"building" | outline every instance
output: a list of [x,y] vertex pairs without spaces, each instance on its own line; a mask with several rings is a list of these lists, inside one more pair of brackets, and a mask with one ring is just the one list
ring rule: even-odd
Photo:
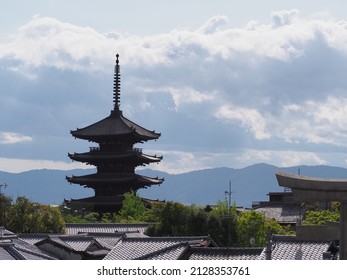
[[268,219],[277,221],[280,225],[285,226],[289,226],[291,230],[295,230],[297,224],[301,224],[302,217],[304,213],[304,209],[300,202],[293,201],[292,191],[285,191],[283,192],[271,192],[268,194],[269,198],[269,201],[263,201],[253,202],[252,207],[255,211],[263,215]]
[[54,260],[58,259],[53,256],[42,250],[36,246],[23,240],[16,235],[12,232],[7,230],[3,227],[0,227],[0,261],[3,260]]
[[98,144],[97,146],[91,147],[89,152],[67,154],[73,160],[96,166],[96,173],[82,176],[74,176],[66,177],[68,182],[94,189],[95,196],[81,199],[73,200],[70,202],[92,206],[93,210],[100,213],[107,212],[114,212],[121,208],[124,193],[131,190],[136,191],[141,188],[148,187],[152,185],[160,185],[165,179],[142,176],[135,173],[135,167],[153,163],[158,163],[162,160],[161,156],[143,154],[142,149],[133,147],[135,144],[158,139],[161,134],[149,130],[139,125],[124,117],[120,107],[120,76],[119,55],[117,54],[114,77],[114,86],[113,95],[114,107],[109,116],[95,123],[83,128],[71,131],[72,136]]

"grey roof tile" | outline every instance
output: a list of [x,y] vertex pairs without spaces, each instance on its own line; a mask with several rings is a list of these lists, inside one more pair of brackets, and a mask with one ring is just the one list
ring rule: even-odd
[[254,260],[258,259],[263,249],[264,248],[230,248],[202,247],[200,248],[191,248],[188,257],[189,260]]
[[123,236],[128,236],[123,233],[87,233],[88,236],[92,236],[94,238],[99,242],[101,242],[108,245],[109,246],[113,247],[114,245],[118,243]]
[[0,260],[15,260],[14,256],[13,256],[8,252],[7,247],[3,246],[0,246]]
[[136,232],[143,233],[147,229],[150,224],[146,223],[123,224],[119,223],[93,223],[77,224],[67,223],[66,226],[66,234],[72,235],[70,234],[87,233],[104,233],[127,232]]
[[31,244],[30,244],[18,239],[13,239],[9,240],[1,240],[0,243],[0,260],[51,260],[56,258],[50,256],[49,255],[44,253],[40,250]]
[[93,236],[88,236],[84,234],[79,234],[81,235],[64,235],[56,236],[54,235],[47,238],[36,243],[34,244],[39,246],[40,245],[44,243],[52,243],[64,248],[68,250],[71,250],[76,252],[93,251],[100,249],[110,250],[111,246],[108,244],[101,241],[96,240]]
[[211,241],[209,237],[161,237],[139,238],[127,238],[125,237],[117,244],[105,258],[107,260],[122,260],[139,259],[147,255],[152,254],[154,255],[157,252],[161,254],[164,250],[173,246],[181,244],[185,244],[186,247],[191,246],[207,246]]
[[259,207],[261,208],[256,208],[255,211],[262,214],[267,218],[269,219],[273,219],[280,223],[296,223],[300,218],[300,206],[296,205],[278,205],[272,206],[268,205],[270,206]]
[[[323,253],[327,251],[331,242],[325,241],[306,241],[296,240],[294,236],[274,236],[273,241],[273,250],[271,255],[271,259],[276,260],[323,260]],[[265,259],[265,248],[264,248],[259,258],[260,259]]]
[[181,243],[171,246],[167,247],[163,249],[143,256],[136,259],[145,260],[176,260],[180,259],[183,254],[187,251],[189,245],[186,243]]

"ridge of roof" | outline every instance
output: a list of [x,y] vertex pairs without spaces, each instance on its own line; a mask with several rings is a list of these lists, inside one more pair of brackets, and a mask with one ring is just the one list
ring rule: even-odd
[[187,251],[189,247],[189,243],[187,242],[183,242],[181,243],[173,244],[173,245],[163,248],[162,248],[158,250],[141,256],[137,258],[134,259],[137,260],[144,260],[155,256],[158,255],[171,251],[180,247],[184,248],[183,252],[180,253],[178,257],[178,259]]
[[149,130],[139,125],[123,116],[122,111],[115,113],[113,110],[110,115],[106,117],[101,120],[82,128],[78,128],[75,130],[71,130],[70,132],[74,137],[84,139],[95,139],[99,137],[110,136],[117,136],[134,134],[144,140],[151,140],[158,139],[161,135],[161,133],[157,133],[153,130]]
[[4,248],[14,259],[19,260],[27,260],[27,259],[24,255],[20,253],[18,249],[15,247],[14,243],[10,244],[9,244],[5,246],[4,247]]
[[177,236],[169,237],[171,236],[166,236],[164,237],[125,237],[124,236],[123,241],[130,241],[134,242],[141,241],[149,242],[162,241],[173,241],[177,242],[182,241],[188,241],[186,242],[193,241],[210,240],[212,239],[208,236]]

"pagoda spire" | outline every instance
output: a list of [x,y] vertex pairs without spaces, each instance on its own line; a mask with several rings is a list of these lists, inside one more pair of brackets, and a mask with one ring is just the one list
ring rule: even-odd
[[120,72],[119,59],[119,55],[117,52],[116,59],[116,63],[114,73],[114,82],[113,93],[114,109],[115,111],[119,111],[120,103]]

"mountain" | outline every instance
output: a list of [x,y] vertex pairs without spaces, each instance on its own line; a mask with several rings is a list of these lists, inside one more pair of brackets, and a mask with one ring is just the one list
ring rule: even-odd
[[224,200],[225,196],[225,191],[229,191],[229,181],[231,181],[232,191],[232,200],[238,206],[250,207],[253,201],[268,201],[268,192],[282,192],[284,189],[278,185],[275,174],[276,170],[280,170],[291,173],[305,176],[321,178],[347,178],[347,169],[338,167],[324,166],[297,166],[285,168],[280,168],[272,165],[264,164],[255,164],[242,169],[224,168],[219,168],[200,170],[182,174],[172,175],[163,173],[159,175],[157,171],[148,170],[144,170],[142,174],[146,175],[164,177],[166,182],[161,186],[155,186],[138,192],[144,197],[177,201],[186,204],[195,204],[199,205],[214,204],[219,200]]
[[0,183],[4,182],[8,185],[6,189],[2,188],[2,192],[11,197],[15,200],[19,196],[24,196],[35,202],[47,204],[60,204],[65,200],[63,199],[77,198],[89,196],[94,194],[94,191],[88,188],[84,188],[76,185],[71,185],[65,180],[65,176],[74,174],[75,175],[79,175],[86,174],[91,171],[83,170],[71,170],[67,171],[55,170],[42,169],[38,170],[35,170],[19,173],[0,172]]
[[[201,170],[180,174],[170,174],[149,169],[137,170],[139,174],[156,177],[164,177],[166,181],[160,186],[153,186],[149,188],[140,190],[139,195],[146,198],[180,202],[186,204],[194,204],[199,205],[214,204],[219,200],[224,200],[225,196],[225,191],[229,191],[229,182],[231,182],[232,188],[232,200],[238,206],[250,207],[253,201],[264,201],[268,200],[267,194],[270,192],[279,192],[284,190],[278,184],[275,175],[276,170],[280,169],[287,172],[307,176],[325,178],[347,178],[347,169],[339,167],[323,166],[297,166],[286,168],[280,168],[266,164],[256,164],[240,169],[227,168],[225,167]],[[67,171],[42,169],[44,170],[35,170],[19,173],[14,173],[0,172],[0,183],[6,182],[8,185],[7,189],[2,188],[2,191],[14,199],[19,196],[26,196],[31,200],[36,202],[48,204],[58,204],[62,203],[64,199],[89,197],[94,194],[93,190],[88,188],[84,188],[78,185],[71,185],[65,180],[65,176],[74,174],[75,175],[89,174],[91,170],[71,170]]]

